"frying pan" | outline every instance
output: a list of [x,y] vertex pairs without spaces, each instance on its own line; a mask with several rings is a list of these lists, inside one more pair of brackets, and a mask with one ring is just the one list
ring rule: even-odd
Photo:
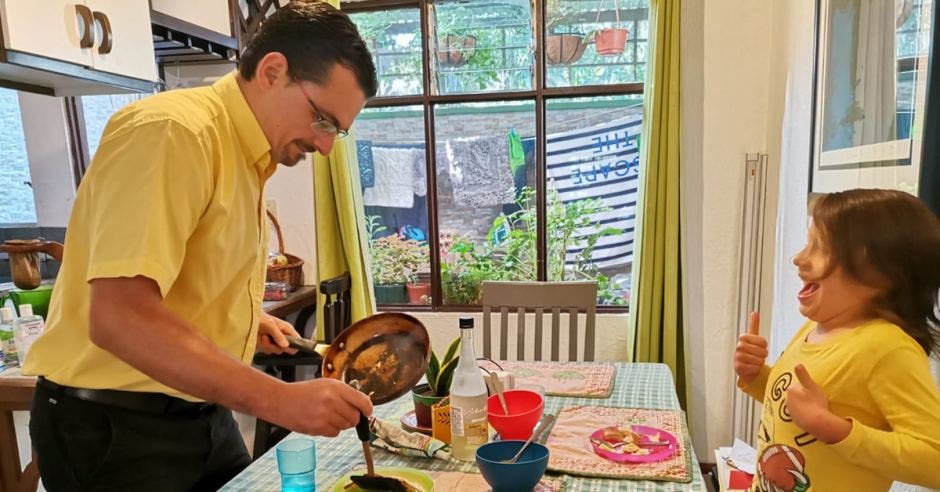
[[[381,313],[360,320],[342,331],[333,341],[324,353],[321,373],[323,377],[339,379],[367,394],[374,406],[394,400],[411,390],[425,373],[430,357],[430,340],[426,329],[420,321],[409,315],[401,313]],[[362,445],[368,472],[366,476],[354,476],[354,482],[394,491],[397,479],[376,476],[371,455],[368,418],[361,414],[356,430]],[[309,342],[288,337],[290,346],[304,352],[311,350]]]
[[340,333],[325,352],[322,365],[322,376],[341,380],[358,388],[369,396],[374,406],[394,400],[411,390],[425,373],[430,355],[430,340],[426,329],[415,317],[401,313],[380,313],[358,321]]

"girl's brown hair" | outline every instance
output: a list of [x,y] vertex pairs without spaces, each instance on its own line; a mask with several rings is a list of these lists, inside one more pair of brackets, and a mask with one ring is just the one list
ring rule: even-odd
[[900,191],[873,189],[856,189],[819,196],[811,205],[812,219],[823,240],[830,248],[830,270],[839,265],[855,281],[881,289],[882,293],[873,306],[875,314],[895,323],[922,346],[928,355],[937,348],[940,341],[937,307],[940,284],[940,220],[927,206],[914,196]]

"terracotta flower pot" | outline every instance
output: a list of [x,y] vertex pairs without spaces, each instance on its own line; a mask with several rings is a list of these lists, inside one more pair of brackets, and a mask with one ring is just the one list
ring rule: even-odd
[[628,33],[628,29],[618,28],[612,28],[599,31],[594,35],[596,50],[599,55],[618,55],[624,51],[625,44]]
[[423,296],[427,296],[427,299],[430,299],[431,293],[431,284],[427,282],[419,282],[417,283],[409,283],[406,285],[409,304],[420,305],[429,304],[429,301],[424,300]]
[[553,34],[546,37],[546,57],[549,64],[554,65],[568,65],[576,62],[582,57],[587,45],[584,41],[584,37],[577,34]]
[[448,35],[439,40],[437,55],[438,63],[443,66],[459,67],[467,63],[474,50],[477,40],[474,36],[466,36]]

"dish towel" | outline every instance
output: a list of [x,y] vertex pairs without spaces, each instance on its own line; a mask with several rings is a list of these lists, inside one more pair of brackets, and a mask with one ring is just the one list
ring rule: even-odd
[[445,461],[450,459],[450,446],[439,440],[417,432],[409,432],[402,429],[396,424],[374,417],[370,421],[370,429],[374,437],[371,444],[375,446],[403,456],[419,457],[440,459]]
[[413,175],[414,161],[422,150],[418,149],[397,149],[372,146],[372,158],[375,172],[374,181],[374,186],[363,191],[363,201],[366,206],[375,206],[399,208],[412,208],[414,201],[414,190]]
[[504,136],[447,140],[437,151],[437,162],[448,170],[453,190],[455,203],[459,206],[470,207],[495,206],[515,202],[515,188],[512,174],[509,165],[509,150],[508,139]]

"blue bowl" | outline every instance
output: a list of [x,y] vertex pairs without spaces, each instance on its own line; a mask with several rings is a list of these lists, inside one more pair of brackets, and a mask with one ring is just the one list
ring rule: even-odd
[[547,468],[549,452],[545,446],[532,442],[514,464],[501,463],[502,460],[509,459],[515,455],[525,442],[520,440],[507,440],[490,442],[478,448],[476,452],[476,461],[483,477],[492,488],[494,492],[508,492],[531,491],[538,483]]

